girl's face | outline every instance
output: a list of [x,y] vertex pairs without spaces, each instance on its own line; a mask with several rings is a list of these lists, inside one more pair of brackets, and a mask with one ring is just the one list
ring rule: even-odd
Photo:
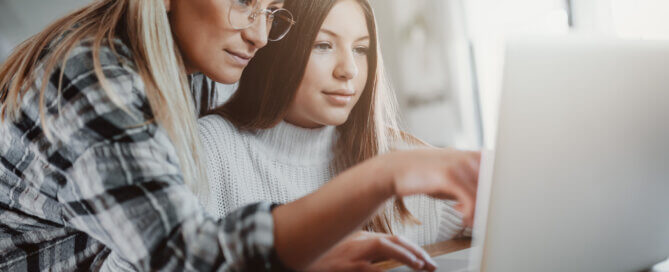
[[236,82],[240,79],[242,72],[250,60],[258,50],[266,45],[268,41],[268,31],[265,16],[258,16],[249,28],[237,30],[232,27],[228,18],[232,4],[236,1],[241,3],[252,2],[258,2],[257,6],[264,9],[281,8],[284,0],[165,0],[168,7],[170,22],[175,39],[183,58],[188,73],[201,72],[216,81],[228,84]]
[[366,84],[368,73],[368,63],[367,56],[370,44],[370,38],[364,13],[359,4],[353,0],[342,0],[336,3],[326,18],[314,42],[304,76],[285,118],[286,121],[298,126],[308,128],[314,128],[326,125],[340,125],[346,122],[352,109],[357,102]]

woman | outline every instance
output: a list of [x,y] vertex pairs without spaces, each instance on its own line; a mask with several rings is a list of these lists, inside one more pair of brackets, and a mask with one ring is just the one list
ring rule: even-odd
[[[399,135],[393,108],[394,97],[383,84],[374,16],[367,0],[320,1],[318,5],[308,5],[288,0],[286,6],[302,24],[283,40],[265,47],[251,62],[243,74],[238,92],[224,105],[212,111],[213,114],[199,120],[200,134],[207,149],[208,174],[212,195],[208,208],[214,214],[223,215],[245,204],[261,200],[288,202],[317,189],[338,173],[360,162],[387,151],[394,145],[405,143],[416,145],[421,143],[407,135]],[[423,223],[421,227],[411,226],[414,221],[403,200],[396,200],[393,207],[376,216],[365,228],[371,231],[400,234],[419,244],[426,244],[450,239],[464,231],[460,216],[450,203],[422,198],[407,199],[411,209]]]
[[[360,225],[389,197],[426,193],[436,196],[461,199],[473,214],[475,177],[455,178],[443,174],[461,163],[478,160],[478,155],[460,152],[415,152],[395,153],[367,161],[343,173],[321,190],[298,200],[279,206],[264,202],[248,205],[221,219],[209,217],[192,193],[207,188],[205,174],[199,162],[199,146],[193,102],[186,75],[198,72],[223,83],[235,82],[252,56],[271,39],[279,39],[292,23],[281,8],[281,1],[197,0],[98,0],[56,22],[18,47],[0,69],[1,136],[0,141],[0,213],[3,217],[0,232],[0,270],[215,270],[261,270],[283,268],[302,269]],[[372,179],[372,183],[355,194],[345,195],[340,193],[359,179]],[[426,172],[438,173],[436,179],[407,180],[412,174]],[[351,207],[352,197],[364,199]]]

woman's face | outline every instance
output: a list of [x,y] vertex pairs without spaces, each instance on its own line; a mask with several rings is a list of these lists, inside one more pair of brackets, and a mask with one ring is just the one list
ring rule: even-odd
[[370,38],[364,13],[359,4],[353,0],[342,0],[336,3],[326,18],[315,40],[302,82],[298,88],[296,96],[289,109],[285,120],[295,125],[307,128],[314,128],[326,125],[340,125],[346,122],[352,109],[357,102],[366,84],[368,73],[368,63],[367,56],[370,44]]
[[[174,36],[183,57],[188,73],[201,72],[215,81],[228,84],[236,82],[240,79],[242,72],[250,60],[258,50],[267,44],[268,32],[264,16],[258,16],[253,24],[249,28],[237,30],[232,27],[228,18],[231,5],[234,1],[245,2],[257,2],[254,0],[165,0],[168,5],[170,22]],[[281,8],[284,0],[257,0],[259,7],[264,9],[269,8]]]

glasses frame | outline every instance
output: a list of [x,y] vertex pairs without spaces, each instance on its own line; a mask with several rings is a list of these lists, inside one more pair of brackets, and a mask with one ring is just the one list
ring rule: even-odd
[[254,25],[257,21],[259,15],[265,16],[267,22],[272,17],[274,17],[277,12],[286,12],[290,17],[284,19],[290,24],[285,32],[281,34],[278,38],[273,39],[268,36],[271,32],[271,26],[267,29],[268,41],[278,41],[285,37],[289,33],[292,28],[297,22],[293,20],[293,16],[291,12],[286,9],[281,8],[272,10],[273,9],[259,8],[259,1],[257,1],[255,6],[248,15],[249,21],[248,25],[241,27],[236,26],[232,21],[232,13],[236,4],[233,2],[237,0],[230,0],[230,4],[231,6],[228,11],[228,20],[231,26],[236,30],[241,30],[246,29]]

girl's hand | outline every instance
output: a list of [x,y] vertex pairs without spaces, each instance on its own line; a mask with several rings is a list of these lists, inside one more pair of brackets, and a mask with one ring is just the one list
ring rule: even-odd
[[358,231],[340,242],[327,252],[315,262],[307,268],[307,271],[383,271],[372,263],[372,262],[392,259],[408,266],[416,270],[435,271],[436,265],[424,250],[406,239],[396,236],[385,234],[362,231]]

